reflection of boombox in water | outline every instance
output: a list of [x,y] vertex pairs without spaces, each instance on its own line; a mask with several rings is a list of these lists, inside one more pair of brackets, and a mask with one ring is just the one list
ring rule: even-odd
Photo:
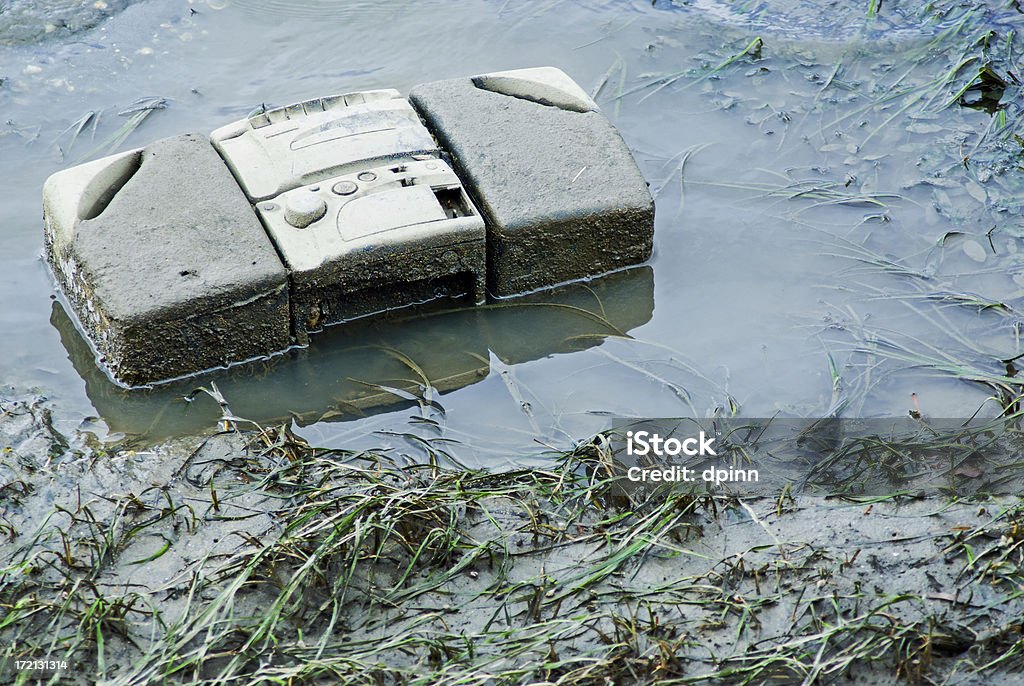
[[125,385],[147,384],[284,350],[327,325],[379,312],[440,299],[464,299],[477,304],[607,272],[645,260],[651,252],[654,204],[628,149],[588,96],[564,72],[544,67],[427,84],[414,88],[409,101],[392,89],[325,97],[258,112],[203,137],[187,134],[60,172],[48,179],[44,192],[47,257],[73,309],[105,366]]
[[[403,311],[389,318],[365,318],[319,333],[314,345],[260,362],[236,366],[217,375],[216,383],[236,415],[267,426],[294,419],[300,426],[326,420],[344,420],[393,409],[424,395],[425,384],[440,395],[470,386],[501,370],[491,366],[494,360],[514,365],[562,353],[575,353],[622,335],[648,322],[653,314],[653,270],[645,264],[591,279],[479,307]],[[59,302],[54,302],[50,319],[82,380],[91,404],[112,431],[156,439],[202,432],[217,420],[220,410],[214,403],[183,403],[180,399],[196,389],[197,379],[187,378],[146,389],[124,389],[114,385],[95,364],[93,355]]]

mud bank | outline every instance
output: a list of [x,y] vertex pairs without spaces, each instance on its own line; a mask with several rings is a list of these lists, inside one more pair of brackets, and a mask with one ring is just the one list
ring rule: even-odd
[[[4,680],[15,674],[21,683],[177,683],[713,683],[867,683],[1015,683],[1022,659],[1024,503],[1018,498],[980,498],[971,502],[894,496],[866,502],[790,495],[752,500],[672,491],[641,501],[625,497],[605,475],[602,453],[591,444],[566,455],[552,455],[551,468],[491,473],[406,464],[385,455],[316,450],[283,429],[253,429],[225,423],[218,434],[174,441],[147,452],[104,446],[84,434],[67,439],[51,429],[46,401],[27,396],[0,401],[0,606]],[[16,670],[15,660],[64,660],[66,668],[45,672]]]

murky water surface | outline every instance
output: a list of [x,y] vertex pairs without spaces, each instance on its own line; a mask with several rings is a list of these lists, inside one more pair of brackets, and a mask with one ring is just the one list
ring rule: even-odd
[[[291,3],[280,0],[153,1],[56,4],[52,14],[15,1],[0,9],[0,155],[5,169],[0,197],[0,379],[6,386],[40,389],[57,402],[60,425],[160,437],[212,427],[221,410],[205,393],[183,402],[190,390],[215,383],[235,415],[268,422],[291,417],[314,442],[350,447],[391,445],[415,458],[442,448],[468,463],[502,465],[550,446],[562,448],[604,426],[608,415],[899,416],[913,410],[938,418],[997,413],[1000,384],[1011,384],[1024,316],[1020,88],[1016,65],[1024,16],[1011,7],[886,3],[870,18],[863,3],[610,2],[491,0]],[[657,198],[656,251],[649,265],[551,293],[480,309],[397,317],[336,328],[316,338],[311,348],[147,392],[124,393],[105,380],[53,294],[41,253],[40,187],[49,173],[92,156],[187,131],[207,132],[263,103],[280,104],[329,93],[386,87],[403,90],[427,80],[544,64],[558,65],[591,91],[631,146]],[[133,102],[155,97],[167,100],[133,131],[122,130]]]

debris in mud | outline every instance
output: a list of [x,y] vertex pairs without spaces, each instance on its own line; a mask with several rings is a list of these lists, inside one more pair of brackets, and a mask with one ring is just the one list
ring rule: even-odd
[[44,397],[28,395],[9,399],[0,396],[0,445],[4,458],[13,457],[21,464],[35,471],[41,468],[51,459],[60,455],[67,447],[65,439],[53,428],[50,410]]
[[970,108],[983,110],[991,114],[1003,108],[1002,100],[1005,90],[1011,84],[987,65],[979,69],[976,79],[963,88],[958,95],[957,101],[961,106]]

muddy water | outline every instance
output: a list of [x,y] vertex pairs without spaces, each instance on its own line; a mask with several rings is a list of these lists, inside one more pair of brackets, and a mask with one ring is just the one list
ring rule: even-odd
[[[1024,275],[1015,83],[1000,93],[1002,114],[960,105],[956,96],[983,63],[1017,59],[1020,16],[1014,9],[957,6],[928,12],[895,3],[869,19],[861,5],[825,14],[807,3],[651,2],[404,1],[287,3],[274,0],[154,1],[98,5],[57,25],[15,3],[16,13],[0,13],[0,158],[5,168],[0,196],[0,378],[8,386],[40,389],[58,403],[62,429],[84,424],[111,433],[160,437],[211,427],[222,411],[210,397],[181,398],[197,387],[215,383],[235,415],[266,422],[291,417],[312,441],[345,446],[388,445],[422,457],[424,437],[466,462],[501,465],[549,445],[559,447],[604,426],[608,415],[673,416],[690,414],[896,416],[918,407],[928,416],[957,417],[998,411],[987,388],[960,380],[965,368],[1002,375],[1000,360],[1018,356]],[[124,393],[102,377],[54,294],[41,254],[40,189],[47,174],[88,157],[186,131],[207,132],[263,103],[284,103],[326,93],[385,87],[408,88],[426,80],[543,64],[559,65],[593,93],[633,150],[657,197],[656,254],[646,267],[521,301],[474,311],[444,311],[334,328],[304,350],[146,392]],[[115,140],[134,101],[155,96],[167,101],[123,141]],[[409,395],[424,374],[433,388]],[[982,96],[975,88],[959,98],[969,105]]]
[[0,45],[13,45],[33,43],[51,38],[66,39],[73,34],[90,30],[131,4],[132,0],[105,0],[85,3],[81,0],[48,0],[44,4],[30,0],[9,0],[0,7]]

